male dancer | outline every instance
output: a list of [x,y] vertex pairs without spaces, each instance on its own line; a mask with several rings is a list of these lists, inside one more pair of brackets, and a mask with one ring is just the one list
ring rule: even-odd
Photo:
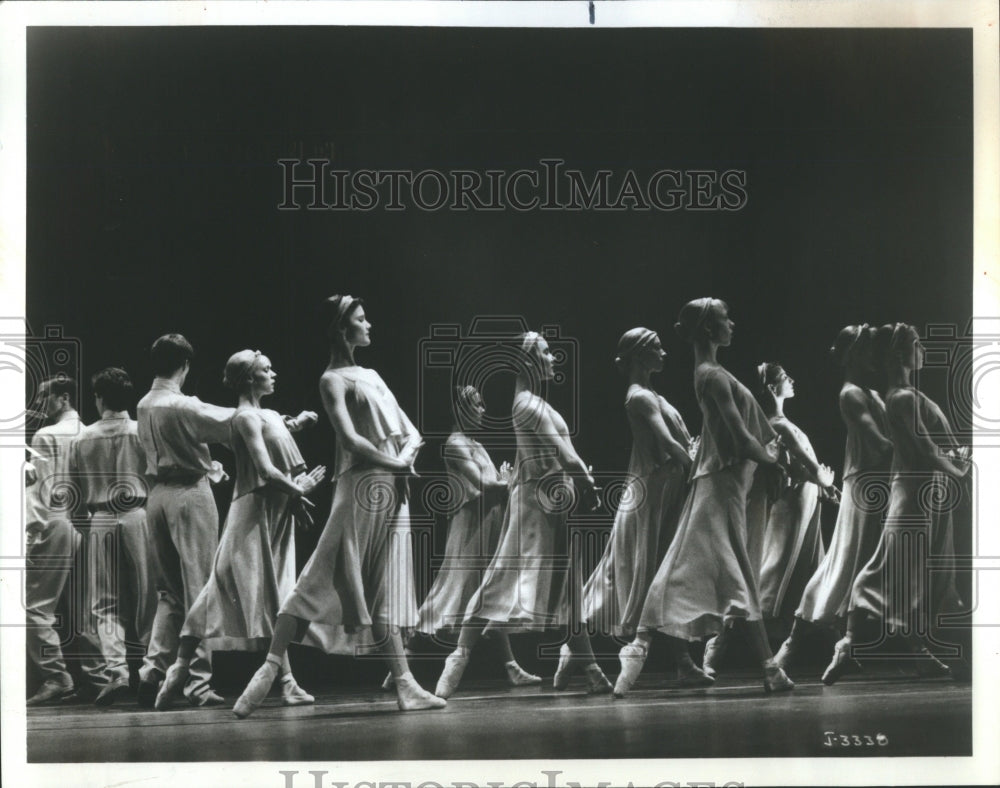
[[[67,669],[55,623],[56,608],[76,560],[81,537],[70,521],[75,512],[68,509],[77,499],[73,489],[65,486],[72,483],[67,474],[70,442],[78,435],[82,425],[73,401],[76,385],[72,378],[60,376],[43,382],[37,394],[37,409],[44,414],[49,424],[39,429],[31,439],[34,473],[28,480],[25,517],[27,557],[25,578],[26,642],[28,657],[41,673],[42,684],[26,704],[32,706],[58,702],[66,699],[74,692],[74,682]],[[84,664],[84,673],[91,685],[76,694],[81,698],[91,699],[106,682],[95,659]],[[82,642],[88,640],[87,627],[77,627],[81,632],[76,633]]]
[[143,645],[147,644],[156,608],[156,564],[146,517],[146,457],[138,437],[137,422],[130,419],[127,409],[133,398],[133,387],[128,374],[120,368],[108,368],[93,375],[91,383],[100,420],[84,428],[70,446],[68,470],[80,488],[82,501],[90,511],[88,584],[93,616],[97,624],[107,683],[94,702],[99,706],[109,706],[129,692],[129,675],[126,654],[125,630],[128,625]]
[[[219,515],[208,482],[224,478],[220,463],[212,461],[207,443],[228,443],[233,409],[214,406],[180,392],[195,354],[191,345],[181,334],[167,334],[154,341],[151,354],[155,377],[150,390],[138,404],[138,434],[146,454],[148,474],[151,478],[147,515],[158,566],[158,603],[148,649],[140,672],[139,705],[152,709],[160,682],[176,656],[180,631],[188,611],[209,577],[218,541]],[[222,705],[225,701],[210,688],[211,667],[209,650],[201,643],[190,664],[190,678],[183,692],[194,706]]]

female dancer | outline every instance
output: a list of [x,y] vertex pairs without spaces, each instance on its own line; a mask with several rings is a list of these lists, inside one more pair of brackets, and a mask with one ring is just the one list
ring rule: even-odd
[[634,637],[650,583],[673,537],[687,490],[687,481],[692,465],[689,449],[693,441],[679,413],[650,386],[651,373],[662,371],[665,355],[658,334],[646,328],[634,328],[624,334],[618,344],[616,366],[630,379],[624,405],[634,440],[628,472],[628,483],[616,516],[608,546],[584,588],[584,619],[599,631],[621,637]]
[[[469,602],[481,582],[482,570],[475,563],[495,554],[499,541],[511,467],[505,462],[499,473],[482,444],[465,433],[481,428],[486,411],[480,392],[472,386],[467,385],[456,390],[456,424],[444,447],[444,459],[450,478],[456,481],[460,489],[460,497],[450,523],[442,566],[420,609],[416,632],[430,636],[460,628]],[[508,681],[512,686],[540,684],[542,679],[523,670],[514,657],[507,633],[500,629],[491,629],[488,634],[498,641],[503,653]],[[392,685],[391,673],[382,686],[388,690]]]
[[[878,619],[905,637],[913,654],[920,658],[915,665],[920,676],[948,676],[951,670],[928,652],[919,634],[930,630],[939,614],[959,611],[963,608],[954,585],[954,550],[951,512],[947,507],[948,479],[961,479],[969,470],[967,447],[958,447],[946,417],[935,403],[912,386],[911,374],[923,366],[924,350],[916,330],[907,324],[882,325],[875,336],[876,351],[884,363],[888,382],[885,400],[888,424],[893,445],[892,474],[888,512],[876,551],[854,581],[846,634],[835,646],[834,656],[823,677],[824,684],[833,684],[842,674],[859,669],[850,652],[856,632],[866,617]],[[930,572],[925,561],[932,555],[941,566]]]
[[[261,407],[262,398],[273,393],[276,375],[268,358],[258,351],[244,350],[231,355],[224,370],[224,384],[238,392],[239,403],[231,423],[233,449],[237,470],[232,501],[209,579],[190,609],[182,628],[176,661],[168,670],[155,701],[156,710],[164,710],[179,698],[188,678],[190,661],[202,639],[215,641],[229,650],[263,650],[273,633],[272,625],[279,606],[295,584],[294,520],[308,518],[306,494],[326,475],[322,465],[305,474],[305,463],[291,434],[315,423],[318,415],[306,410],[293,419]],[[279,665],[282,704],[297,705],[313,703],[315,699],[296,684],[286,655]]]
[[786,672],[800,645],[804,633],[809,625],[830,628],[846,617],[855,578],[873,554],[882,528],[880,508],[865,505],[865,485],[888,474],[893,444],[887,437],[888,429],[884,404],[875,389],[872,341],[875,332],[865,324],[847,326],[839,332],[831,351],[838,364],[843,367],[845,380],[839,395],[840,415],[847,429],[842,495],[836,523],[828,552],[805,588],[789,635],[775,656],[776,661]]
[[669,635],[682,680],[689,685],[706,685],[713,682],[690,659],[686,642],[716,633],[730,620],[744,620],[763,669],[765,692],[790,690],[794,686],[772,658],[761,614],[754,569],[750,563],[746,546],[746,498],[756,464],[774,465],[777,457],[775,435],[754,397],[716,360],[717,348],[730,346],[733,327],[726,303],[709,297],[692,301],[682,308],[675,328],[683,339],[693,344],[695,356],[694,385],[703,417],[701,444],[692,475],[693,484],[681,515],[677,532],[653,580],[640,618],[638,637],[619,654],[623,665],[614,693],[620,697],[632,686],[644,663],[654,629]]
[[794,381],[779,364],[763,363],[757,367],[761,385],[761,403],[771,426],[781,439],[787,458],[788,483],[770,509],[761,546],[759,585],[761,609],[765,618],[783,619],[786,627],[805,587],[824,555],[820,522],[820,498],[837,501],[837,489],[833,486],[834,474],[830,467],[819,463],[808,436],[784,415],[784,401],[795,396]]
[[292,639],[300,640],[311,630],[310,640],[328,649],[331,641],[369,629],[385,655],[395,680],[399,709],[408,710],[444,707],[446,702],[421,689],[409,671],[400,632],[417,624],[406,486],[396,483],[413,472],[413,463],[423,440],[377,372],[355,365],[354,349],[370,345],[370,327],[361,300],[341,295],[328,298],[330,361],[319,383],[324,406],[337,435],[337,481],[331,512],[314,552],[278,614],[269,654],[233,708],[237,717],[244,718],[262,704]]
[[564,418],[533,390],[541,380],[552,379],[554,358],[543,336],[529,331],[521,341],[523,367],[517,375],[512,413],[517,443],[517,452],[511,493],[499,546],[480,587],[469,602],[457,649],[448,657],[436,689],[437,696],[448,697],[456,690],[473,649],[487,625],[533,631],[560,625],[569,628],[569,642],[561,647],[559,664],[553,681],[556,689],[566,688],[572,668],[579,662],[584,663],[590,693],[611,691],[611,685],[596,663],[586,631],[572,633],[580,619],[579,602],[583,585],[580,565],[570,554],[567,501],[571,499],[569,471],[585,478],[587,503],[596,508],[597,492],[592,475],[574,449]]

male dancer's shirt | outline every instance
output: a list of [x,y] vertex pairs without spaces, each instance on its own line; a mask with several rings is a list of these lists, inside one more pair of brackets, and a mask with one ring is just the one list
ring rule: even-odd
[[155,378],[150,390],[138,404],[138,435],[146,456],[146,473],[159,480],[181,477],[199,478],[215,470],[207,443],[230,443],[230,422],[235,410],[204,403],[199,398],[182,394],[178,384],[170,379]]
[[25,526],[28,531],[44,528],[56,513],[71,518],[76,512],[70,510],[79,500],[72,489],[67,489],[63,486],[68,480],[69,447],[71,442],[80,433],[82,426],[79,415],[73,408],[61,414],[54,424],[39,429],[31,439],[33,454],[32,463],[36,472],[36,481],[27,487],[25,501]]
[[69,454],[69,470],[81,490],[81,502],[92,511],[114,508],[119,510],[142,507],[147,496],[147,459],[138,435],[138,423],[129,418],[126,412],[111,414],[84,428],[71,444]]

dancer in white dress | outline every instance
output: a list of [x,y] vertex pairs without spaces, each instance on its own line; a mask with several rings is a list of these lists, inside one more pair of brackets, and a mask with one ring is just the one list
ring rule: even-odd
[[615,696],[624,696],[641,671],[655,630],[668,634],[683,685],[706,686],[713,680],[691,662],[686,642],[714,634],[730,621],[744,621],[764,672],[764,687],[767,692],[790,690],[794,685],[773,661],[762,619],[755,574],[746,549],[746,496],[757,464],[774,465],[777,457],[776,437],[758,403],[746,388],[716,361],[717,348],[730,345],[733,327],[726,303],[709,297],[690,302],[682,308],[675,329],[695,347],[694,387],[704,419],[700,447],[692,475],[693,485],[686,500],[677,531],[651,585],[640,619],[638,637],[621,651],[622,672],[615,686]]
[[[938,405],[911,385],[912,372],[923,367],[924,351],[916,329],[904,323],[881,326],[876,335],[876,350],[885,367],[887,377],[886,406],[887,418],[894,449],[888,513],[876,550],[853,584],[846,635],[835,645],[834,656],[823,677],[824,684],[832,684],[845,674],[860,669],[852,654],[855,637],[866,618],[880,621],[890,634],[901,635],[915,658],[912,664],[921,677],[951,676],[951,669],[926,650],[925,638],[931,638],[939,615],[960,612],[964,609],[955,587],[955,559],[952,516],[949,504],[960,491],[956,482],[969,471],[968,448],[957,445],[948,422]],[[933,572],[927,564],[934,561]]]
[[480,587],[469,602],[457,649],[448,656],[436,689],[437,696],[448,697],[456,690],[471,653],[487,626],[534,630],[558,627],[568,629],[568,642],[563,645],[553,684],[557,690],[567,687],[572,670],[580,663],[584,666],[590,693],[609,692],[612,686],[596,663],[587,633],[579,630],[583,581],[580,563],[572,554],[568,529],[569,504],[573,499],[570,472],[582,478],[585,503],[594,509],[597,503],[597,489],[589,469],[575,451],[564,418],[534,391],[540,382],[554,377],[554,358],[544,337],[532,331],[523,336],[521,347],[522,368],[517,375],[512,413],[517,441],[517,453],[510,499],[498,548]]
[[[276,375],[268,357],[258,351],[244,350],[232,355],[225,366],[224,383],[239,394],[239,403],[232,421],[232,445],[237,469],[233,497],[209,578],[191,608],[182,627],[177,659],[168,670],[155,701],[156,710],[168,709],[179,697],[188,678],[190,661],[203,639],[213,647],[228,650],[265,650],[273,633],[273,624],[280,605],[295,585],[294,521],[308,519],[308,494],[326,473],[322,465],[305,474],[305,463],[291,434],[316,423],[318,414],[305,410],[293,419],[261,407],[261,398],[273,394]],[[286,654],[281,665],[281,695],[284,706],[313,703],[315,699],[297,685]]]
[[810,626],[832,630],[846,619],[854,579],[874,553],[882,528],[882,510],[865,503],[865,486],[888,477],[893,446],[889,437],[884,403],[874,388],[877,377],[873,363],[872,346],[874,330],[865,325],[848,325],[838,334],[831,352],[844,371],[845,380],[839,395],[839,410],[847,430],[843,478],[843,488],[836,522],[828,551],[803,592],[790,633],[775,656],[776,661],[787,672]]
[[[498,546],[509,487],[510,466],[505,462],[498,471],[483,445],[466,433],[481,429],[486,410],[481,394],[475,387],[466,384],[455,392],[456,417],[453,431],[444,445],[444,458],[450,481],[456,487],[458,495],[450,521],[442,565],[419,611],[418,634],[439,638],[452,637],[461,627],[469,601],[479,587],[484,573]],[[488,635],[496,640],[502,651],[506,676],[512,686],[540,684],[542,679],[525,671],[518,663],[512,651],[508,634],[502,629],[490,629]],[[390,673],[383,685],[384,689],[392,689],[392,677]]]
[[354,349],[370,345],[370,326],[360,299],[338,295],[326,300],[329,316],[330,362],[319,383],[323,403],[337,435],[336,487],[329,517],[314,551],[289,597],[281,604],[268,656],[233,708],[237,717],[245,718],[261,704],[281,667],[287,647],[293,639],[334,651],[353,641],[363,647],[366,633],[386,658],[394,678],[400,710],[443,708],[446,702],[422,689],[410,673],[403,645],[403,635],[417,625],[407,481],[423,440],[377,372],[355,365]]
[[680,415],[650,384],[651,373],[662,371],[665,356],[659,336],[648,328],[635,328],[625,333],[618,343],[616,365],[629,379],[625,407],[633,439],[627,482],[606,549],[584,589],[584,616],[589,625],[603,634],[618,637],[635,637],[649,587],[673,537],[688,488],[687,482],[692,466],[693,440]]

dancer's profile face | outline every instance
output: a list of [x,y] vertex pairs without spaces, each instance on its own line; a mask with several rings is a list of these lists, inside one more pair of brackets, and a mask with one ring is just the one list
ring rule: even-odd
[[656,334],[653,339],[642,351],[640,357],[643,366],[653,372],[657,372],[662,371],[666,354],[662,347],[661,339]]
[[365,347],[371,344],[370,334],[371,325],[368,321],[365,312],[364,307],[359,305],[351,314],[347,322],[345,329],[345,338],[348,344],[355,346]]
[[555,357],[544,338],[539,338],[535,345],[535,352],[539,369],[542,379],[547,380],[554,378],[554,371]]
[[267,356],[261,355],[256,358],[251,371],[251,388],[260,396],[271,394],[275,391],[276,372],[273,370],[270,359]]
[[770,386],[776,398],[790,398],[795,396],[794,381],[783,368],[779,368],[775,382]]
[[486,411],[483,399],[478,391],[469,395],[465,400],[463,404],[462,411],[463,420],[467,422],[470,428],[476,429],[481,428]]
[[925,350],[915,329],[908,327],[905,331],[905,336],[900,340],[901,344],[900,350],[902,361],[904,366],[912,370],[918,370],[923,367]]
[[722,302],[714,301],[710,309],[710,314],[706,324],[710,329],[711,340],[721,346],[729,346],[732,340],[733,330],[736,324],[729,318],[728,309]]

